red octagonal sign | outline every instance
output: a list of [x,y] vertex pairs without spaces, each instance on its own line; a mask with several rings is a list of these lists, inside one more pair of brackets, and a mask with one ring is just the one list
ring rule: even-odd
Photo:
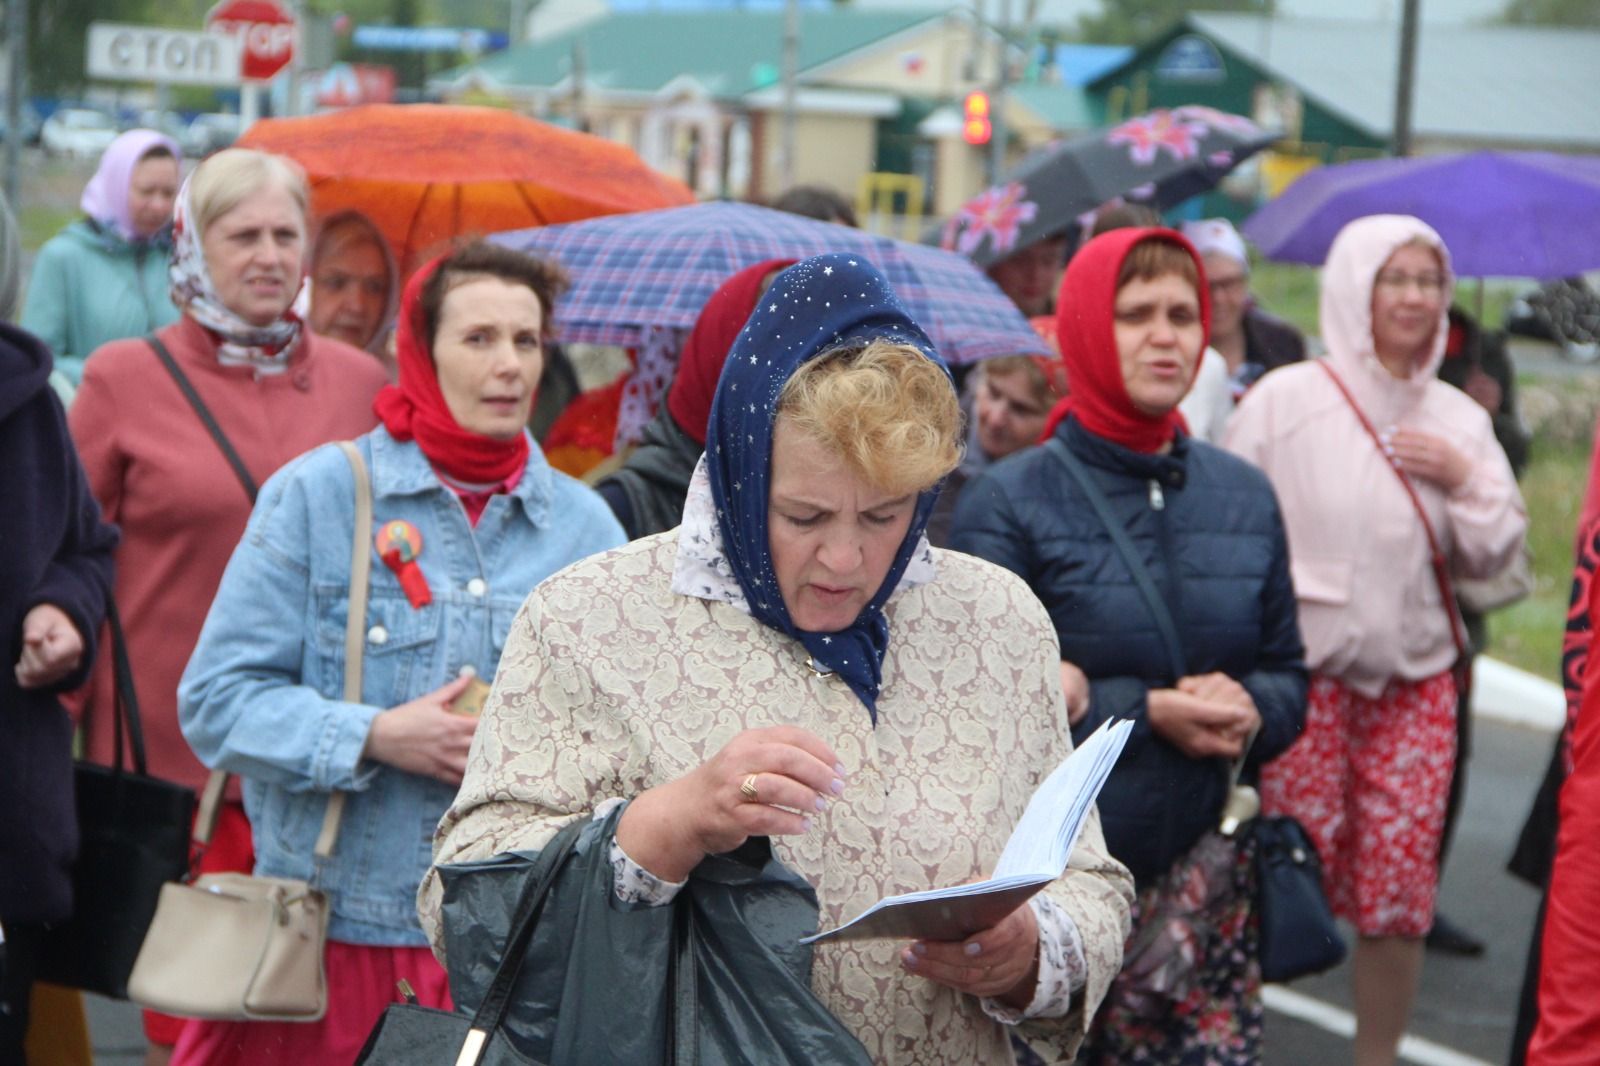
[[293,14],[275,0],[222,0],[207,15],[205,24],[209,32],[239,37],[242,47],[241,76],[247,80],[269,80],[285,68],[293,58],[298,27]]

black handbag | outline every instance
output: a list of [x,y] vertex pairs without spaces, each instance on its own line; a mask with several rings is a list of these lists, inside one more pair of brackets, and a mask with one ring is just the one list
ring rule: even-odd
[[564,829],[541,851],[538,871],[527,878],[513,916],[509,934],[489,988],[473,1016],[419,1006],[415,1003],[390,1004],[384,1011],[357,1058],[355,1066],[438,1066],[453,1063],[457,1066],[543,1066],[508,1045],[501,1028],[509,1007],[516,980],[550,889],[573,850],[587,820],[580,819]]
[[[79,761],[74,765],[75,803],[81,842],[72,875],[74,906],[70,919],[49,929],[40,956],[39,980],[125,1000],[128,978],[155,910],[163,883],[184,877],[190,864],[190,835],[197,799],[188,787],[149,776],[138,702],[119,615],[113,600],[107,610],[113,653],[114,679],[114,759],[110,767]],[[124,738],[132,753],[132,768],[124,765]]]
[[1257,885],[1256,904],[1259,926],[1258,956],[1264,982],[1281,982],[1330,969],[1344,960],[1347,949],[1324,892],[1322,866],[1316,849],[1304,827],[1292,817],[1282,815],[1257,817],[1251,828],[1257,847],[1256,861]]

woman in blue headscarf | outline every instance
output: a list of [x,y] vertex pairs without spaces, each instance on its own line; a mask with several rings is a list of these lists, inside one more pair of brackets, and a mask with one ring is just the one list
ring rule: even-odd
[[[816,889],[822,929],[838,926],[883,896],[986,878],[1037,783],[1070,752],[1054,632],[1041,606],[1019,579],[978,559],[931,549],[922,533],[942,479],[960,460],[961,420],[947,369],[879,274],[861,259],[835,254],[804,261],[778,275],[731,349],[712,408],[706,452],[693,476],[682,526],[572,566],[536,588],[513,625],[459,795],[440,827],[437,864],[542,847],[564,824],[627,804],[610,845],[617,896],[649,905],[668,902],[703,858],[767,835],[775,857]],[[1119,965],[1131,889],[1127,872],[1106,855],[1097,822],[1090,821],[1066,874],[991,928],[962,942],[828,941],[815,948],[811,989],[878,1063],[1011,1063],[1008,1027],[1026,1020],[1075,1043]],[[422,887],[420,909],[437,946],[442,892],[436,869]]]

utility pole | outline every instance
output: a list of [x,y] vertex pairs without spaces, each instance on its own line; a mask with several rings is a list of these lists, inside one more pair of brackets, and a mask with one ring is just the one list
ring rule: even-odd
[[1009,54],[1011,27],[1011,0],[996,0],[998,9],[995,83],[990,102],[990,123],[991,127],[990,150],[987,170],[989,184],[996,184],[1005,170],[1007,134],[1006,113],[1006,96],[1010,77]]
[[1420,0],[1403,0],[1396,96],[1393,126],[1393,152],[1396,157],[1410,156],[1412,148],[1412,114],[1419,19]]
[[27,44],[27,0],[7,0],[5,25],[8,69],[6,120],[4,193],[13,211],[20,210],[20,165],[23,105],[26,88]]
[[782,109],[779,175],[781,180],[780,192],[791,188],[795,183],[797,159],[797,99],[798,59],[800,36],[799,0],[785,0],[782,52]]

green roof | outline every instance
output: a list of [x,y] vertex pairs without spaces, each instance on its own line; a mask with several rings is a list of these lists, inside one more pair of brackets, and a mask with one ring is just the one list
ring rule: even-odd
[[[649,12],[608,15],[550,39],[509,48],[482,61],[443,72],[429,81],[451,81],[477,73],[503,86],[533,88],[555,85],[572,74],[574,45],[583,41],[586,85],[598,90],[654,92],[678,77],[691,77],[715,97],[734,97],[778,83],[781,73],[784,14],[779,11],[723,11],[715,12]],[[802,73],[942,16],[940,9],[887,12],[807,11],[800,14],[799,69]]]
[[1101,118],[1097,114],[1088,94],[1080,86],[1026,83],[1009,86],[1007,92],[1015,102],[1029,109],[1053,129],[1060,131],[1075,131],[1093,129],[1101,125]]

